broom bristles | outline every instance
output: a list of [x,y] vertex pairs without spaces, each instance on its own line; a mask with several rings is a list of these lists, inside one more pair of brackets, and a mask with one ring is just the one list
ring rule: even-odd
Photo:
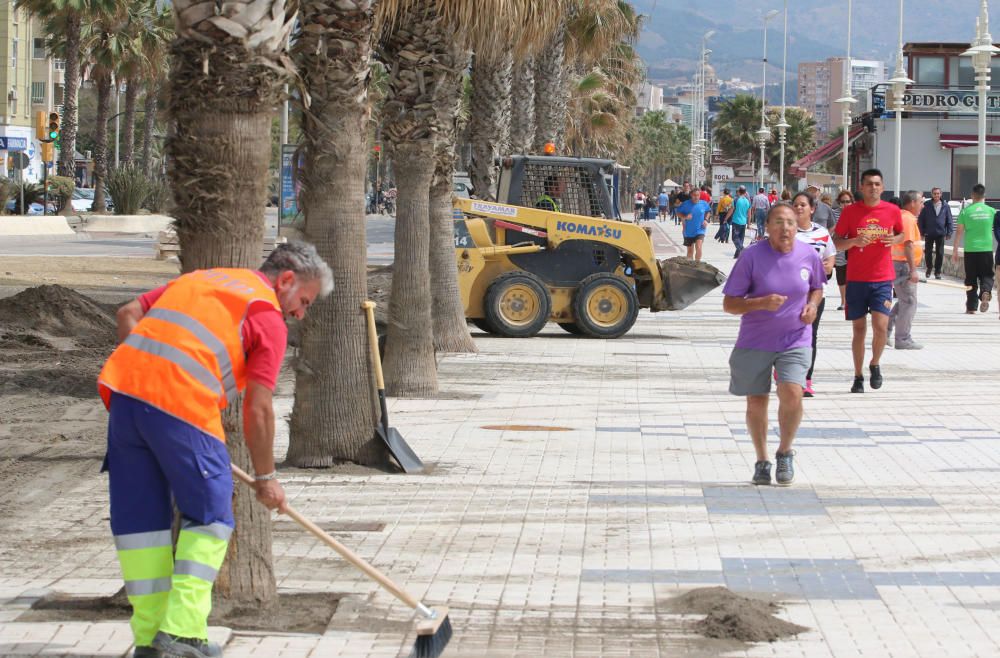
[[446,614],[443,618],[435,632],[427,634],[418,634],[411,658],[438,658],[442,653],[450,640],[452,636],[452,628],[449,617]]

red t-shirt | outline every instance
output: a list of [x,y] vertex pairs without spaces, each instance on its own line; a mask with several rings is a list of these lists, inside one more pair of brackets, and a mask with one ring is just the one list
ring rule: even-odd
[[[877,206],[870,207],[861,202],[856,202],[843,209],[834,231],[839,237],[851,239],[865,232],[875,238],[890,237],[903,232],[903,227],[901,211],[896,205],[881,200]],[[850,249],[847,268],[847,281],[878,282],[890,281],[896,278],[891,258],[891,246],[878,242],[874,242],[865,247],[854,247]]]
[[701,201],[703,201],[707,203],[711,203],[711,197],[709,193],[704,190],[700,192],[700,197]]
[[[286,348],[288,331],[282,315],[266,302],[260,301],[251,304],[241,328],[243,343],[246,355],[248,379],[274,390]],[[168,286],[164,285],[138,297],[144,313],[155,304]],[[263,280],[270,284],[266,276],[259,272],[254,272]]]

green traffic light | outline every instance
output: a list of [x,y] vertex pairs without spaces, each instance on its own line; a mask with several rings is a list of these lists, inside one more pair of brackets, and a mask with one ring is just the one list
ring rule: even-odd
[[48,134],[50,140],[55,140],[59,135],[58,131],[54,130],[50,130]]

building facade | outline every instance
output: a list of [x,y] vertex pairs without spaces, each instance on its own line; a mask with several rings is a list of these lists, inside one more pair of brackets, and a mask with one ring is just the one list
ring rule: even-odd
[[[798,83],[799,105],[806,109],[815,117],[817,140],[821,141],[841,125],[841,106],[834,101],[849,95],[857,99],[861,102],[853,107],[855,111],[866,109],[864,103],[871,88],[888,80],[888,70],[884,62],[875,60],[850,59],[850,71],[846,71],[846,58],[836,57],[820,62],[803,62],[798,65]],[[848,79],[846,88],[844,80]]]
[[641,116],[647,112],[656,111],[661,111],[663,108],[663,88],[644,81],[636,92],[636,101],[635,116]]

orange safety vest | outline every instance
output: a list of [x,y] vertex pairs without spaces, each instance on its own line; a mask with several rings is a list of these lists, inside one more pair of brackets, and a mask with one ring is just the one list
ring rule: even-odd
[[253,271],[246,269],[213,269],[193,271],[174,280],[105,363],[98,380],[98,388],[106,407],[110,406],[111,393],[115,392],[139,399],[225,442],[220,411],[245,388],[247,383],[246,364],[241,328],[251,302],[266,301],[280,312],[280,307],[274,290]]

